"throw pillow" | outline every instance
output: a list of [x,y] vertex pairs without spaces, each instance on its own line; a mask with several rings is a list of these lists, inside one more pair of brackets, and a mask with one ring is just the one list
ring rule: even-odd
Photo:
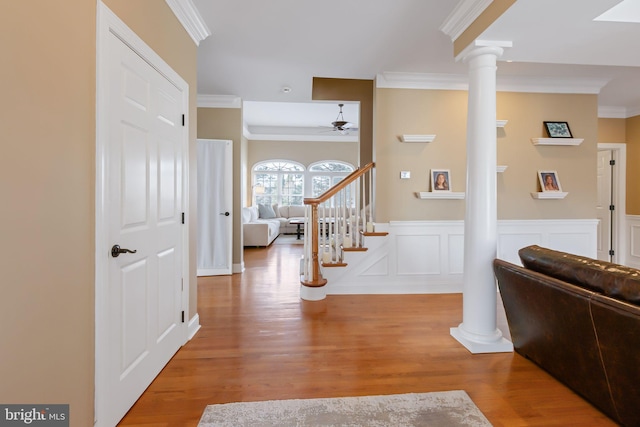
[[259,213],[259,217],[262,218],[267,219],[272,218],[276,218],[276,216],[274,211],[272,207],[268,205],[258,204]]

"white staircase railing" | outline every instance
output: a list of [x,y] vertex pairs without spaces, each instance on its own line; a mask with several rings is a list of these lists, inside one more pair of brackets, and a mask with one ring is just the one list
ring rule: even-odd
[[301,280],[302,285],[310,287],[318,287],[325,286],[326,282],[321,273],[321,267],[344,266],[344,251],[350,251],[367,250],[363,246],[363,236],[373,232],[373,219],[371,205],[373,190],[373,162],[356,170],[322,195],[316,198],[306,198],[304,202],[305,206],[305,226],[304,253],[302,265]]

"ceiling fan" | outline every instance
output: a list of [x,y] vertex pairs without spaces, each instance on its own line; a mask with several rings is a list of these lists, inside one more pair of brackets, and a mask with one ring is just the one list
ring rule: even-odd
[[343,135],[348,135],[350,131],[356,131],[359,129],[354,126],[353,128],[354,124],[345,120],[344,118],[342,109],[344,105],[343,103],[338,104],[339,108],[339,112],[335,120],[331,124],[333,128],[329,131],[338,132]]

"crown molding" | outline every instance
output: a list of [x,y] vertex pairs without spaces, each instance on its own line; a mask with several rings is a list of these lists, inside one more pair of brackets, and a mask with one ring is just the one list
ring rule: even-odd
[[242,103],[241,98],[233,95],[215,95],[197,94],[197,106],[203,108],[242,108]]
[[456,40],[480,15],[492,2],[492,0],[461,0],[451,13],[445,20],[439,29],[445,34],[451,38],[452,42]]
[[605,106],[598,106],[598,118],[627,118],[627,112],[625,107]]
[[514,92],[555,93],[568,94],[599,94],[601,90],[609,81],[609,79],[599,78],[558,77],[526,77],[504,76],[497,76],[497,91]]
[[452,74],[413,73],[393,72],[384,72],[376,76],[376,88],[383,88],[418,89],[433,89],[456,90],[468,90],[468,75]]
[[203,40],[210,36],[211,32],[204,21],[198,10],[193,3],[192,0],[164,0],[195,43],[197,46]]
[[336,132],[321,130],[317,127],[281,126],[247,126],[246,123],[243,127],[243,134],[246,139],[251,140],[276,141],[291,141],[334,142],[357,142],[359,137],[357,133],[343,135]]
[[636,107],[626,109],[626,118],[634,117],[640,115],[640,106],[636,106]]
[[[589,78],[542,78],[506,76],[498,76],[496,86],[498,91],[505,92],[559,93],[570,94],[598,94],[604,85],[608,83],[609,79]],[[376,76],[376,88],[383,88],[439,90],[468,90],[468,75],[455,74],[404,73],[392,72],[385,72]]]

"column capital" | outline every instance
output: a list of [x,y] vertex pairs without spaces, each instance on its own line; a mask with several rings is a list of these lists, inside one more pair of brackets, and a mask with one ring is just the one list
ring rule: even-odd
[[476,40],[468,46],[456,57],[456,61],[462,60],[463,62],[467,62],[472,58],[477,56],[486,54],[493,55],[497,58],[501,57],[504,51],[504,48],[512,47],[512,41],[498,41]]

